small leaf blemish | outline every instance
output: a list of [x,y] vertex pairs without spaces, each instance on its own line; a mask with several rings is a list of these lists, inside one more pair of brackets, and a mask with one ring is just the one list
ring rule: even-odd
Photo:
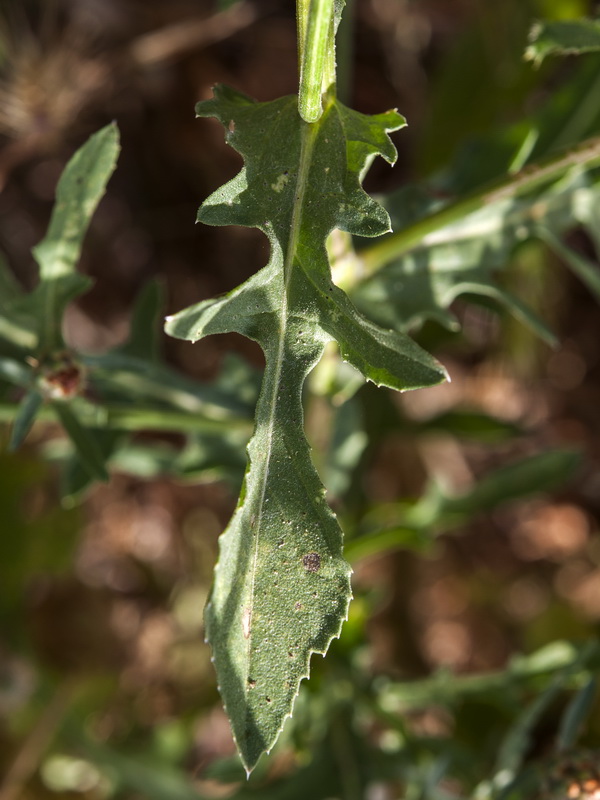
[[312,552],[304,555],[302,560],[304,568],[309,572],[318,572],[321,566],[321,558],[318,553]]
[[271,185],[271,189],[277,193],[281,193],[283,189],[289,180],[287,172],[282,173],[284,174],[279,175],[275,182]]

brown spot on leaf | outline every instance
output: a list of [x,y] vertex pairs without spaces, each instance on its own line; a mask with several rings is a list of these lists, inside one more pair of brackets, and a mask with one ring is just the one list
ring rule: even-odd
[[321,566],[321,556],[317,553],[313,552],[307,554],[302,557],[303,565],[306,570],[310,572],[318,572]]

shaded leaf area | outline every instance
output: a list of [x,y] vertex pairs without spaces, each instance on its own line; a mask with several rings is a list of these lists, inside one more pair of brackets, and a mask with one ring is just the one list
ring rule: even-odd
[[389,230],[388,214],[361,190],[360,179],[366,160],[379,153],[392,163],[396,154],[386,132],[401,127],[404,121],[393,111],[370,119],[331,100],[318,123],[310,125],[299,120],[295,96],[260,104],[226,87],[217,87],[214,99],[197,105],[199,116],[216,116],[227,130],[227,141],[245,157],[242,172],[203,203],[198,219],[209,224],[256,226],[268,236],[272,248],[270,264],[224,298],[202,302],[166,320],[169,334],[195,341],[207,335],[235,331],[259,342],[266,356],[266,367],[256,413],[256,429],[248,448],[249,464],[238,508],[221,540],[221,555],[206,619],[221,691],[244,763],[251,770],[262,752],[271,749],[291,708],[301,680],[307,676],[311,652],[325,652],[332,638],[338,635],[350,600],[349,568],[342,557],[342,533],[324,498],[323,488],[312,464],[304,433],[301,394],[303,381],[320,358],[328,341],[337,340],[342,356],[374,383],[402,390],[438,383],[444,376],[443,368],[408,338],[376,326],[358,313],[345,294],[332,283],[325,245],[326,236],[336,227],[358,235],[374,236]]
[[530,42],[525,53],[526,58],[539,64],[547,57],[551,55],[570,55],[600,51],[600,21],[590,19],[576,19],[574,20],[550,21],[537,22],[532,28],[530,35]]
[[[550,343],[555,343],[555,336],[538,317],[511,291],[503,286],[501,271],[507,266],[515,249],[524,242],[534,238],[542,240],[573,269],[594,293],[600,298],[600,271],[596,265],[561,242],[559,237],[579,224],[585,228],[598,249],[597,216],[599,189],[594,174],[574,168],[558,180],[532,192],[510,196],[488,203],[458,220],[426,234],[419,244],[394,258],[390,251],[389,262],[359,284],[351,294],[357,306],[379,323],[406,330],[431,318],[452,331],[458,328],[458,322],[449,308],[456,298],[466,294],[494,300]],[[439,201],[434,201],[421,189],[406,187],[386,199],[386,207],[390,210],[395,230],[414,224],[443,207]]]
[[[156,475],[159,469],[173,474],[208,475],[217,467],[231,480],[239,481],[239,459],[215,457],[215,449],[231,450],[243,446],[249,435],[249,423],[258,392],[252,369],[241,362],[226,364],[224,382],[207,385],[183,377],[162,363],[158,356],[158,320],[162,304],[162,291],[158,282],[150,281],[139,294],[131,322],[129,338],[124,344],[102,355],[86,355],[67,347],[62,334],[63,315],[68,304],[90,288],[91,280],[76,270],[87,229],[116,164],[119,147],[119,132],[113,123],[92,136],[70,160],[59,181],[53,213],[46,236],[32,251],[39,265],[39,285],[30,293],[23,292],[5,263],[0,261],[0,379],[6,383],[3,395],[9,401],[22,395],[17,410],[10,401],[2,410],[4,419],[14,420],[10,444],[13,449],[21,445],[36,419],[57,418],[71,442],[71,456],[63,448],[62,457],[68,459],[63,482],[63,497],[73,503],[94,480],[108,480],[107,462],[114,456],[114,465]],[[147,446],[145,458],[118,458],[118,452],[127,448],[126,432],[149,429],[184,431],[190,423],[195,431],[207,432],[206,443],[191,443],[184,454],[172,453],[169,462],[160,456],[161,450]]]

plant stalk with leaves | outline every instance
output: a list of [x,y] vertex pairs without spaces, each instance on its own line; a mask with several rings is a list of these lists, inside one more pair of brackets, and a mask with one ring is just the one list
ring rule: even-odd
[[358,312],[344,292],[332,282],[325,239],[336,228],[361,236],[377,236],[390,230],[388,213],[365,193],[360,184],[371,159],[378,154],[393,164],[397,153],[387,134],[406,124],[395,110],[371,117],[346,108],[336,100],[333,79],[333,33],[342,12],[338,4],[316,0],[298,5],[301,79],[300,94],[261,104],[231,89],[218,85],[213,99],[197,104],[197,116],[217,118],[226,129],[226,141],[245,158],[242,172],[204,201],[197,219],[208,224],[254,226],[267,235],[271,246],[271,259],[263,269],[222,299],[204,301],[169,318],[165,329],[173,336],[194,341],[211,334],[237,332],[258,342],[265,353],[266,364],[253,435],[248,448],[248,466],[237,509],[220,542],[220,557],[206,614],[207,638],[211,644],[221,692],[244,765],[251,772],[262,753],[271,749],[291,711],[302,679],[308,676],[311,653],[325,653],[332,639],[338,636],[350,602],[350,569],[342,554],[342,532],[325,499],[324,490],[313,465],[303,427],[302,386],[329,341],[337,341],[342,357],[375,384],[402,390],[434,385],[445,378],[445,370],[406,335],[377,327]]

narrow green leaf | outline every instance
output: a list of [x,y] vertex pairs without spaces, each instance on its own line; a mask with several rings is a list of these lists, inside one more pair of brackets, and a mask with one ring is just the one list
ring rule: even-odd
[[30,390],[24,397],[21,402],[19,409],[14,421],[9,445],[9,449],[13,451],[19,448],[32,426],[38,412],[43,403],[43,398],[41,394],[35,390]]
[[444,497],[440,504],[440,513],[460,513],[468,516],[489,510],[504,502],[512,501],[536,492],[549,491],[568,479],[574,476],[581,462],[581,454],[575,451],[559,450],[533,455],[495,470],[481,480],[470,492],[458,497]]
[[528,46],[525,52],[525,58],[539,64],[549,55],[569,55],[600,51],[600,20],[582,19],[574,20],[548,21],[536,23],[531,29]]
[[557,640],[528,655],[515,655],[504,670],[468,675],[456,675],[446,669],[442,669],[430,677],[422,680],[390,683],[384,686],[379,695],[379,703],[386,712],[397,714],[413,709],[424,708],[432,704],[451,705],[473,696],[481,696],[500,697],[513,687],[527,684],[561,670],[570,670],[569,675],[582,664],[582,655],[587,659],[598,659],[600,648],[595,641],[590,647],[586,644],[578,647],[569,642]]
[[51,404],[58,418],[72,442],[81,461],[92,477],[101,481],[109,481],[109,476],[105,464],[102,450],[91,431],[83,426],[68,403],[57,401]]
[[417,527],[412,527],[406,526],[386,529],[352,539],[345,545],[345,554],[350,563],[354,564],[363,559],[374,556],[378,557],[399,550],[422,552],[430,548],[433,541],[433,537]]
[[460,439],[491,442],[508,440],[521,433],[522,429],[517,424],[491,416],[477,410],[471,410],[458,407],[423,421],[418,422],[412,421],[408,422],[404,421],[404,425],[409,431],[417,434],[430,431],[441,431],[452,435]]
[[577,253],[571,248],[565,245],[551,230],[544,226],[538,229],[538,236],[543,239],[553,252],[566,263],[566,264],[596,296],[600,301],[600,266],[581,255]]
[[500,789],[514,779],[526,756],[533,730],[545,712],[557,697],[566,679],[566,673],[559,673],[545,689],[535,699],[531,704],[526,707],[509,730],[501,744],[496,763],[496,783]]
[[248,448],[249,463],[238,508],[220,542],[220,558],[205,619],[221,690],[244,765],[251,771],[262,752],[270,750],[291,710],[301,680],[308,676],[311,653],[324,653],[340,631],[350,599],[349,567],[342,557],[342,533],[325,500],[323,487],[313,466],[303,428],[302,388],[305,378],[321,356],[328,341],[337,340],[342,356],[373,382],[404,390],[443,381],[445,370],[405,335],[380,329],[360,315],[343,292],[332,283],[325,242],[334,227],[359,235],[373,236],[389,230],[389,215],[363,191],[360,184],[365,165],[377,152],[393,163],[396,152],[386,133],[405,124],[395,111],[369,118],[332,101],[317,123],[307,124],[299,118],[295,96],[260,104],[226,87],[216,87],[215,98],[196,107],[199,116],[216,116],[227,130],[227,141],[244,156],[245,166],[239,174],[204,202],[198,220],[215,225],[242,225],[260,228],[269,238],[272,256],[267,266],[227,296],[198,304],[166,320],[169,334],[194,341],[209,334],[235,331],[259,342],[266,356],[266,367],[256,413],[256,429]]
[[8,303],[17,299],[23,294],[23,290],[10,270],[3,255],[0,253],[0,309],[4,309]]
[[155,361],[158,351],[158,339],[160,311],[163,303],[163,294],[161,284],[156,280],[149,280],[141,289],[136,299],[131,320],[129,338],[117,351],[143,360]]
[[106,354],[85,356],[81,360],[90,371],[89,380],[104,398],[117,397],[123,402],[140,401],[156,401],[156,411],[166,407],[177,408],[217,421],[230,420],[233,425],[247,425],[252,409],[252,403],[239,399],[233,391],[222,391],[218,385],[201,383],[190,379],[159,363],[154,364],[118,351],[113,351]]
[[400,549],[415,550],[424,550],[432,544],[434,537],[457,526],[464,519],[468,519],[479,513],[488,512],[504,502],[509,502],[539,492],[548,491],[574,475],[581,460],[580,454],[572,451],[557,451],[532,456],[500,468],[487,475],[468,492],[457,496],[445,495],[438,484],[432,482],[416,504],[407,509],[404,504],[384,506],[372,510],[366,527],[372,529],[351,540],[346,546],[346,556],[353,563],[365,557]]
[[597,677],[592,677],[586,683],[575,695],[567,707],[561,719],[556,746],[558,751],[563,751],[575,746],[584,721],[591,711],[594,699],[596,695],[598,682]]
[[[555,674],[547,688],[522,712],[508,732],[500,747],[496,764],[496,779],[499,779],[501,785],[505,785],[515,777],[526,755],[535,726],[569,680],[583,671],[589,661],[597,656],[598,646],[596,642],[589,641],[583,645],[574,661]],[[580,714],[581,709],[577,709],[577,714]]]
[[[63,439],[61,443],[67,451],[71,450],[71,455],[67,459],[62,471],[60,484],[61,494],[61,505],[65,508],[72,508],[82,502],[86,494],[93,486],[97,473],[93,474],[83,461],[79,450],[68,446],[73,441]],[[101,454],[101,463],[105,465],[112,460],[113,452],[116,448],[119,440],[124,437],[122,433],[114,429],[105,430],[95,429],[92,434],[95,448]],[[45,455],[52,455],[52,447],[51,449]],[[98,461],[98,452],[95,457]]]
[[15,359],[7,357],[0,357],[0,379],[21,387],[26,388],[30,386],[32,379],[32,371],[30,367],[24,365]]
[[34,321],[25,314],[14,308],[22,300],[24,293],[5,261],[4,257],[0,254],[0,337],[18,348],[30,350],[35,346],[37,339],[34,332]]
[[89,287],[91,280],[74,271],[80,256],[83,240],[93,214],[105,191],[106,185],[115,167],[119,149],[119,136],[117,126],[113,123],[94,134],[75,154],[67,165],[58,184],[54,209],[46,236],[33,250],[33,254],[40,268],[40,283],[31,298],[40,304],[40,343],[43,350],[50,351],[61,345],[61,325],[64,309],[71,300]]
[[363,425],[363,420],[361,410],[355,398],[351,398],[337,407],[332,406],[331,436],[325,456],[323,467],[325,484],[329,492],[335,497],[341,497],[350,489],[352,475],[368,443],[368,437]]

